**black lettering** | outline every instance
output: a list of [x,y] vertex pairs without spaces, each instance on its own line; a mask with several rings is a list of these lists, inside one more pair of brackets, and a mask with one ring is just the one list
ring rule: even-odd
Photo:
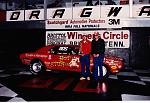
[[59,16],[59,18],[63,18],[62,17],[65,11],[65,9],[57,9],[54,14],[53,17],[54,18],[57,16]]
[[113,42],[111,40],[109,43],[109,47],[113,47]]
[[108,45],[108,41],[105,41],[105,47],[109,46]]
[[74,41],[70,41],[70,45],[78,45],[79,43],[80,42]]
[[123,41],[120,41],[119,43],[119,47],[126,47],[123,45]]
[[120,19],[109,19],[109,23],[107,24],[112,25],[119,25],[120,23]]
[[[84,8],[81,14],[80,17],[90,17],[91,14],[92,12],[91,10],[92,10],[92,8]],[[89,11],[88,10],[89,10]],[[88,12],[87,11],[88,11]]]
[[39,12],[39,10],[37,11],[32,11],[32,12],[29,18],[30,20],[32,17],[36,17],[34,18],[39,19],[40,10]]
[[118,47],[118,42],[114,42],[114,47]]
[[72,28],[72,25],[65,25],[65,28]]
[[[142,16],[143,13],[147,13],[147,17],[148,16],[150,15],[150,6],[143,6],[138,16]],[[146,12],[145,9],[148,9]]]
[[17,20],[19,18],[20,14],[20,12],[13,12],[10,18],[10,20]]
[[[109,14],[108,15],[109,18],[111,15],[116,16],[117,16],[122,7],[112,7],[110,10]],[[114,14],[115,15],[113,15],[113,14]]]
[[117,41],[119,42],[115,41],[114,42],[114,47],[124,47],[123,42],[124,41]]

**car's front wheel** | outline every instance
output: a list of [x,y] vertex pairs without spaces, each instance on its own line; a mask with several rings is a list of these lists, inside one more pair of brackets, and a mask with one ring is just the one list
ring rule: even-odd
[[105,65],[102,66],[103,72],[103,77],[108,77],[110,73],[108,69]]
[[[106,78],[109,76],[110,72],[106,65],[103,65],[102,67],[103,71],[102,69],[103,73],[103,77]],[[100,76],[100,72],[96,72],[98,73],[98,76]],[[93,67],[93,71],[92,74],[94,72],[94,68]],[[99,68],[98,66],[98,71],[100,71]]]
[[44,72],[45,68],[44,70],[44,66],[43,63],[39,60],[32,60],[30,64],[30,72],[35,75],[37,75]]

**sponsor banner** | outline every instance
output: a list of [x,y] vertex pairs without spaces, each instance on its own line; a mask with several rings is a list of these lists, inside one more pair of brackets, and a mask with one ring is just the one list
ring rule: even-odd
[[46,20],[46,24],[45,22],[46,26],[45,25],[46,29],[88,29],[92,28],[90,29],[96,28],[94,29],[103,28],[122,28],[122,23],[121,19],[115,19],[117,18],[113,19],[115,18],[108,19],[104,18],[96,19],[89,18],[91,19],[80,19],[64,20]]
[[47,12],[47,19],[54,19],[52,20],[57,19],[55,20],[60,19],[78,19],[91,18],[98,19],[104,17],[118,17],[122,18],[129,17],[129,5],[104,5],[100,6],[85,6],[69,8],[62,8],[48,9]]
[[[130,19],[132,18],[130,16],[129,18],[130,10],[134,10],[131,12],[133,12],[132,16],[135,17],[143,17],[143,20],[145,17],[148,18],[150,17],[149,13],[150,5],[141,5],[137,4],[139,5],[134,5],[133,4],[132,9],[128,9],[130,8],[129,5],[109,5],[91,6],[74,7],[64,8],[53,8],[47,9],[47,20],[59,20],[82,19],[95,19],[108,18],[106,19],[113,18]],[[24,16],[25,18],[25,20],[44,20],[44,9],[35,9],[31,10],[25,10],[25,14],[24,11],[24,10],[11,11],[7,11],[7,21],[24,21]],[[133,17],[132,19],[134,19]]]
[[35,10],[25,10],[25,20],[44,20],[44,9],[37,9]]
[[145,17],[149,18],[150,16],[150,5],[143,5],[139,4],[137,5],[133,5],[132,11],[133,15],[132,13],[133,17],[138,17],[142,18]]
[[24,10],[26,11],[22,10],[12,11],[7,11],[7,16],[6,20],[9,21],[17,21],[32,20],[44,20],[44,9],[35,9],[33,10]]
[[101,17],[104,18],[112,17],[123,18],[128,18],[130,13],[129,9],[129,5],[105,5],[101,6]]
[[50,8],[52,9],[47,9],[47,19],[72,19],[72,13],[73,13],[71,8]]
[[129,43],[130,45],[129,38],[130,40],[130,35],[128,30],[114,30],[110,31],[104,30],[99,30],[97,31],[46,31],[46,45],[63,44],[78,45],[79,43],[82,39],[84,35],[86,35],[88,39],[92,41],[94,33],[95,32],[99,32],[100,35],[101,33],[101,39],[102,37],[105,41],[105,44],[106,48],[129,48]]
[[18,10],[14,11],[7,11],[6,20],[7,21],[24,21],[24,10]]

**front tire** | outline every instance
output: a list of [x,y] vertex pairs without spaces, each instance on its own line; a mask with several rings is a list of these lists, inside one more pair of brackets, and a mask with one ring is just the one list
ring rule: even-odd
[[[102,68],[103,69],[103,77],[106,78],[110,75],[110,72],[106,65],[103,65]],[[94,73],[94,66],[91,73],[93,74]],[[100,76],[100,73],[98,73],[98,76]],[[99,69],[99,68],[98,68]],[[98,71],[99,71],[99,70]]]
[[32,74],[37,75],[43,73],[45,71],[44,66],[44,64],[39,60],[32,60],[30,64],[30,71]]
[[106,78],[109,76],[110,72],[106,66],[107,65],[103,65],[102,67],[103,71],[103,77]]

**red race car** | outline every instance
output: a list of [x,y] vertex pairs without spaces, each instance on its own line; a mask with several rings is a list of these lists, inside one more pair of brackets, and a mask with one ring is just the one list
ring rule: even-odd
[[[57,45],[53,46],[47,46],[43,47],[38,50],[34,52],[24,53],[25,54],[20,54],[20,58],[23,64],[31,66],[30,67],[30,71],[35,75],[44,72],[42,71],[51,70],[63,70],[67,71],[80,72],[81,70],[79,50],[79,46],[67,45]],[[105,55],[104,61],[103,72],[104,70],[103,75],[107,75],[110,73],[115,73],[119,72],[120,69],[124,67],[124,61],[122,58],[115,56],[113,56]],[[92,73],[93,70],[93,57],[91,56],[90,63],[90,67]]]

